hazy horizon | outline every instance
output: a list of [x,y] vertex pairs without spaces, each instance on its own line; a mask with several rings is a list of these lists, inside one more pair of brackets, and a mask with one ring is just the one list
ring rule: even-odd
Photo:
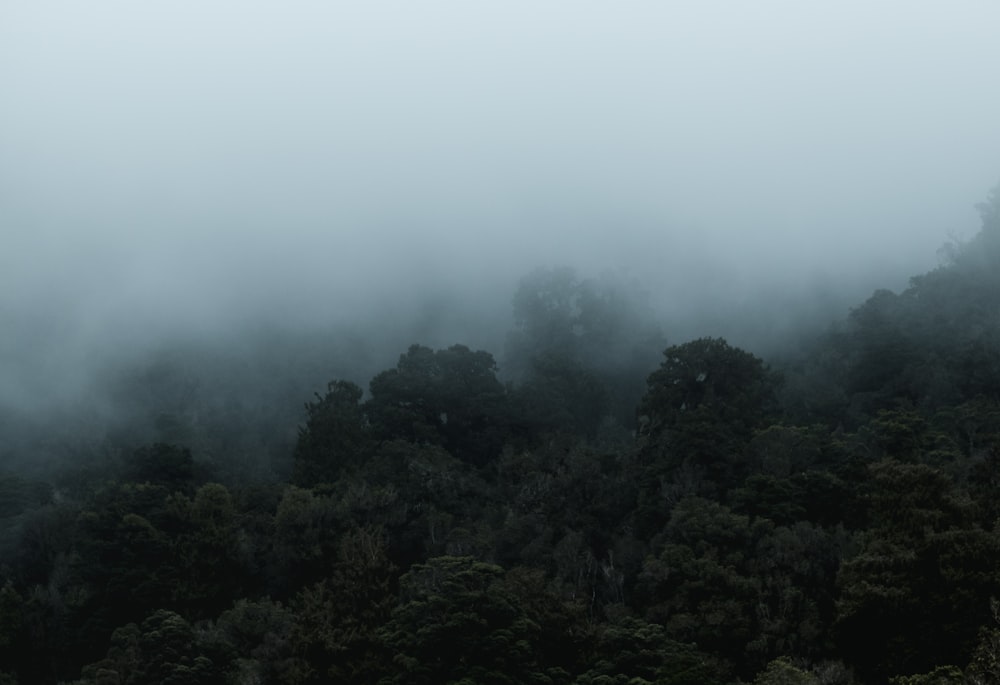
[[994,35],[1000,7],[992,3],[666,3],[459,3],[184,2],[0,3],[0,319],[6,334],[0,349],[0,376],[7,400],[26,392],[54,393],[80,370],[158,341],[264,328],[420,331],[473,344],[503,330],[516,280],[538,266],[571,265],[584,277],[611,271],[637,279],[647,289],[669,340],[728,332],[749,343],[783,334],[812,309],[841,311],[877,287],[897,289],[937,264],[936,250],[952,236],[970,238],[980,227],[974,207],[1000,177],[1000,95],[993,86],[1000,49]]

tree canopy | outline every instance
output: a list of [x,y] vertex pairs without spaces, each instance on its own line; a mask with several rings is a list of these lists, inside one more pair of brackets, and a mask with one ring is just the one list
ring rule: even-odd
[[[648,309],[621,278],[582,279],[568,269],[540,270],[524,278],[513,298],[515,321],[500,367],[491,353],[457,344],[440,350],[414,343],[364,387],[340,377],[314,396],[266,449],[288,448],[269,480],[242,478],[238,471],[260,466],[254,445],[257,411],[237,419],[248,398],[214,414],[204,386],[160,362],[150,369],[136,411],[151,410],[138,429],[113,431],[101,442],[79,435],[80,462],[50,475],[0,471],[0,684],[263,683],[310,685],[328,682],[591,685],[788,683],[811,685],[994,683],[1000,662],[1000,282],[1000,189],[982,207],[982,232],[900,293],[879,290],[793,357],[765,360],[722,339],[706,337],[666,346]],[[234,433],[208,436],[204,427],[225,425]]]

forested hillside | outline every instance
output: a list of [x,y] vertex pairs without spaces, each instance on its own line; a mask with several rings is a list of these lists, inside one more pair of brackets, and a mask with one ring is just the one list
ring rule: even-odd
[[[288,398],[281,408],[247,397],[238,384],[212,392],[194,371],[167,357],[141,374],[109,380],[134,413],[103,433],[91,419],[53,415],[46,431],[73,460],[43,469],[0,472],[0,683],[138,684],[143,683],[324,683],[628,685],[897,683],[903,685],[1000,682],[1000,189],[981,206],[982,231],[901,292],[878,291],[817,339],[794,341],[797,352],[766,361],[717,337],[672,344],[629,284],[554,269],[527,275],[513,297],[515,328],[497,354],[456,344],[438,350],[415,343],[364,387],[340,377],[308,402],[295,386],[281,385],[272,397]],[[7,442],[12,464],[45,445]],[[262,372],[278,377],[285,360]],[[230,362],[209,359],[203,370]]]

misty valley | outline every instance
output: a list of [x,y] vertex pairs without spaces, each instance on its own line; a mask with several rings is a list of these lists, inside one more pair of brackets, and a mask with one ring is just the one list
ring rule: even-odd
[[212,340],[174,339],[139,354],[101,361],[100,372],[61,403],[4,402],[0,423],[0,683],[104,685],[132,683],[406,683],[600,685],[745,683],[805,685],[995,683],[1000,669],[1000,188],[980,206],[981,232],[947,250],[939,267],[913,278],[902,291],[879,290],[821,327],[801,330],[762,356],[715,336],[675,342],[635,280],[548,267],[525,274],[508,300],[513,321],[487,351],[455,340],[433,345],[372,330],[302,331],[297,338],[266,327]]

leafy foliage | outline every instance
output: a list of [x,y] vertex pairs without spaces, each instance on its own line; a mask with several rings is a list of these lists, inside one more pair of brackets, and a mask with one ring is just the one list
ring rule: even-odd
[[365,408],[376,433],[382,439],[401,439],[417,443],[440,445],[461,460],[482,466],[496,456],[502,447],[507,429],[506,390],[496,377],[496,365],[491,354],[483,351],[474,352],[461,344],[437,351],[414,344],[400,359],[397,367],[378,374],[371,382],[371,397]]
[[[1000,675],[996,598],[1000,596],[1000,281],[1000,190],[982,207],[983,231],[937,270],[915,278],[903,293],[879,291],[778,374],[752,353],[707,337],[666,348],[650,315],[620,278],[580,279],[570,270],[537,271],[523,281],[514,298],[516,326],[507,343],[504,385],[492,354],[459,345],[437,350],[413,344],[392,367],[373,376],[367,398],[360,386],[340,379],[308,405],[294,447],[278,436],[268,446],[287,444],[290,482],[215,477],[235,468],[216,469],[220,444],[242,450],[257,438],[208,436],[204,425],[244,425],[206,399],[205,387],[168,364],[150,370],[139,405],[153,407],[162,391],[164,412],[155,424],[104,442],[105,467],[69,469],[54,480],[0,473],[0,682],[108,684],[113,683],[529,683],[571,685],[737,683],[809,685],[991,683]],[[260,472],[256,447],[247,453],[247,468]],[[129,442],[136,435],[154,436],[141,447]]]
[[293,482],[306,486],[335,480],[343,470],[359,466],[359,462],[369,455],[372,448],[372,439],[360,402],[363,392],[358,386],[346,381],[336,381],[329,384],[325,395],[306,405],[307,419],[306,427],[299,430],[299,438],[295,448]]

